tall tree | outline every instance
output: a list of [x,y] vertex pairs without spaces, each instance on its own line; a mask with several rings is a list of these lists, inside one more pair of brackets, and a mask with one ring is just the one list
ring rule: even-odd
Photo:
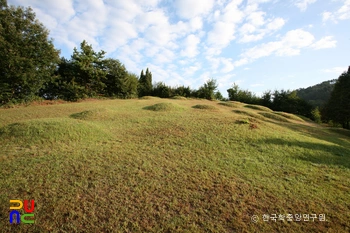
[[138,89],[139,97],[150,95],[152,94],[152,74],[149,70],[147,67],[145,75],[143,69],[142,71],[139,80],[139,85]]
[[137,89],[138,79],[136,75],[128,73],[125,67],[119,60],[109,58],[104,60],[104,67],[107,72],[106,80],[102,81],[105,83],[105,87],[104,92],[106,96],[122,98],[130,98],[137,97]]
[[92,45],[89,45],[85,40],[81,43],[80,50],[82,51],[78,51],[75,47],[71,60],[74,66],[76,74],[76,82],[85,88],[85,93],[88,97],[92,97],[102,93],[106,85],[103,81],[106,78],[107,72],[104,68],[104,62],[103,60],[105,53],[104,51],[96,52],[93,50]]
[[325,108],[324,112],[326,116],[325,117],[336,122],[342,124],[343,128],[350,129],[350,65],[349,70],[340,75],[340,76],[335,84],[334,88],[331,94],[331,96]]
[[28,101],[37,95],[45,82],[49,80],[56,67],[59,60],[59,51],[55,49],[51,39],[48,38],[49,32],[36,18],[35,14],[31,8],[16,7],[7,5],[6,1],[1,0],[0,5],[0,104],[5,104],[9,102]]

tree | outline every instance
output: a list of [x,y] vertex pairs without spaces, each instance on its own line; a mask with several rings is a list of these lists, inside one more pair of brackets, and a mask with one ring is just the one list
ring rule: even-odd
[[151,95],[152,93],[152,73],[148,71],[150,70],[147,67],[145,75],[143,69],[142,71],[139,80],[138,91],[139,97]]
[[257,104],[261,101],[260,100],[255,94],[248,90],[241,90],[238,85],[234,83],[232,87],[231,88],[227,90],[229,96],[229,100],[233,101],[233,100],[242,102],[250,104]]
[[312,110],[311,115],[312,113],[312,118],[316,123],[320,123],[322,122],[321,119],[321,114],[318,107],[316,107]]
[[223,100],[224,98],[221,93],[222,92],[218,91],[214,93],[216,94],[214,95],[216,100]]
[[8,5],[7,6],[7,1],[5,0],[0,0],[0,9],[6,8]]
[[347,73],[345,72],[341,74],[337,81],[331,94],[331,96],[326,106],[324,111],[326,119],[336,122],[341,124],[343,128],[350,129],[350,66]]
[[271,108],[272,102],[272,94],[271,90],[267,90],[269,91],[265,91],[262,96],[260,102],[261,105]]
[[103,50],[99,52],[95,52],[92,47],[92,45],[90,45],[84,40],[80,47],[81,51],[79,51],[75,47],[73,53],[71,60],[75,70],[75,81],[80,85],[85,88],[85,95],[88,97],[92,97],[103,93],[103,89],[107,86],[104,82],[106,78],[107,72],[104,68],[104,60],[103,60],[105,53]]
[[200,98],[204,98],[210,100],[216,99],[215,98],[215,91],[217,88],[217,83],[215,79],[209,79],[204,85],[199,88],[198,93],[198,97]]
[[162,98],[168,98],[172,96],[173,95],[172,92],[171,88],[164,83],[162,82],[158,82],[153,85],[153,94],[151,95],[156,96]]
[[128,73],[125,67],[119,60],[115,59],[105,59],[104,62],[104,68],[107,74],[105,79],[103,81],[105,85],[105,87],[104,91],[105,95],[112,97],[112,96],[124,98],[128,95],[128,91],[126,86],[127,84]]
[[179,87],[175,87],[174,90],[174,95],[182,96],[186,97],[190,97],[192,92],[191,88],[188,86],[189,87],[181,86],[177,86]]
[[0,104],[5,104],[11,102],[16,102],[29,101],[37,96],[44,83],[48,81],[56,68],[59,58],[59,51],[55,49],[52,40],[48,39],[48,31],[36,18],[35,14],[31,8],[16,7],[7,5],[6,1],[1,0],[0,5],[0,96]]
[[307,117],[312,118],[312,105],[308,103],[304,100],[297,96],[297,95],[296,91],[283,90],[279,91],[275,90],[273,94],[273,101],[271,105],[271,108],[275,111],[282,111],[295,114],[302,115]]
[[233,101],[234,100],[238,101],[237,97],[238,98],[239,87],[238,85],[234,83],[232,87],[227,90],[229,98],[229,100]]
[[296,90],[299,97],[305,100],[309,103],[315,107],[318,106],[318,107],[322,107],[326,104],[330,97],[332,91],[334,87],[336,80],[329,80],[313,86],[306,88],[301,88]]

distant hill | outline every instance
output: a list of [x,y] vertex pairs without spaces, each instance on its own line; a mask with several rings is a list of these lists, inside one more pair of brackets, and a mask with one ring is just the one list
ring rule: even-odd
[[309,88],[301,88],[296,90],[299,97],[307,101],[312,105],[315,107],[318,106],[318,107],[322,107],[329,99],[335,83],[338,79],[334,79],[332,80],[326,81],[316,85],[308,87]]

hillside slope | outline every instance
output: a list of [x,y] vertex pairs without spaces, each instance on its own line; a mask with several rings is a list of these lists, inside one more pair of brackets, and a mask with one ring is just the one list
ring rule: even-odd
[[[0,229],[4,232],[250,232],[348,232],[350,228],[350,136],[348,131],[319,126],[287,113],[275,112],[263,107],[247,105],[237,102],[222,103],[204,100],[185,100],[152,98],[135,100],[105,100],[47,106],[33,106],[0,110]],[[15,225],[9,223],[10,199],[35,199],[35,223]],[[296,217],[303,215],[299,222]]]

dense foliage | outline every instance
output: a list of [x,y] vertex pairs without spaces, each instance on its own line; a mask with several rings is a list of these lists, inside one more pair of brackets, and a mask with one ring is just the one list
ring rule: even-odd
[[299,97],[305,100],[309,103],[315,107],[323,107],[327,102],[330,99],[331,93],[333,90],[336,79],[332,80],[326,81],[316,85],[306,88],[301,88],[296,90]]
[[331,94],[331,96],[326,106],[323,111],[324,118],[327,120],[331,120],[338,123],[342,125],[343,128],[350,129],[350,65],[349,70],[340,75],[340,76],[335,84],[334,89]]
[[7,6],[6,1],[2,1],[0,9],[0,104],[15,103],[29,101],[37,96],[44,83],[50,79],[56,67],[59,57],[59,51],[54,48],[52,41],[48,39],[48,32],[42,24],[35,19],[35,14],[31,8],[16,7],[12,6]]

